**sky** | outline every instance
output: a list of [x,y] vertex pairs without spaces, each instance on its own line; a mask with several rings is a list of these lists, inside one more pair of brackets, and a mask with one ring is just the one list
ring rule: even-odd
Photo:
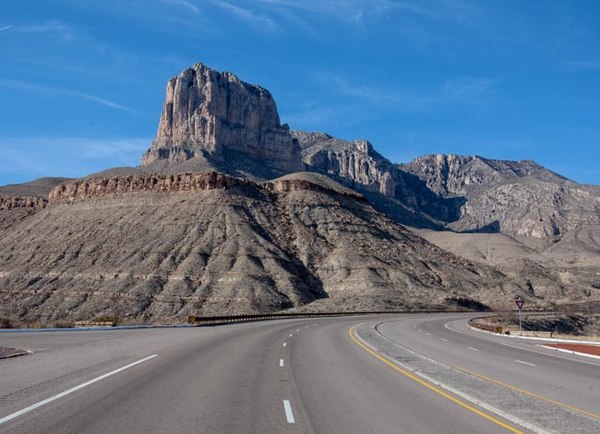
[[512,160],[531,159],[580,183],[600,184],[600,2],[595,0],[336,0],[1,0],[0,9],[0,185],[22,182],[44,176],[78,177],[115,166],[137,165],[155,135],[167,80],[198,61],[218,70],[235,72],[242,80],[268,88],[275,98],[281,119],[293,129],[325,132],[344,139],[367,139],[390,161],[402,163],[424,154],[450,153]]

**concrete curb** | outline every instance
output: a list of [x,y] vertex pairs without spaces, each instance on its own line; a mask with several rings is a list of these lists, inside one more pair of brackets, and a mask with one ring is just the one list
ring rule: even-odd
[[575,351],[566,349],[551,347],[545,345],[541,345],[541,347],[548,349],[557,351],[576,355],[583,356],[596,359],[600,359],[600,356]]
[[600,341],[588,341],[568,339],[552,338],[534,337],[526,336],[508,335],[502,334],[502,335],[492,332],[476,328],[468,324],[468,328],[474,331],[485,333],[496,336],[528,340],[534,340],[548,342],[563,343],[586,344],[596,345],[600,344]]

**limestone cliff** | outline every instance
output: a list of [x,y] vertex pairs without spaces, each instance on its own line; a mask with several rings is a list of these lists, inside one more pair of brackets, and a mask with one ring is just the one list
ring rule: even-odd
[[292,137],[287,126],[281,124],[275,103],[270,93],[262,87],[245,83],[233,74],[226,72],[220,73],[201,64],[195,64],[167,82],[166,95],[156,137],[151,147],[142,157],[142,166],[147,166],[159,160],[165,160],[170,165],[175,165],[196,157],[228,157],[231,155],[258,160],[266,167],[284,173],[302,170],[299,144]]

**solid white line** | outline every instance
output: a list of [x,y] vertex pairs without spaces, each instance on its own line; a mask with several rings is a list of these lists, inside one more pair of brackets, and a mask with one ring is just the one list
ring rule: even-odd
[[285,347],[287,346],[287,342],[284,342],[282,346]]
[[280,359],[279,362],[279,367],[284,367],[284,359]]
[[57,394],[32,405],[21,410],[4,417],[0,419],[0,425],[25,414],[77,391],[125,370],[149,360],[157,357],[157,353],[107,373]]
[[465,347],[468,349],[474,351],[479,351],[479,349],[471,347]]
[[440,338],[440,340],[444,342],[448,342],[448,340],[444,338]]
[[532,363],[527,362],[515,359],[515,362],[526,365],[534,367],[536,367],[536,365]]
[[291,405],[289,400],[283,400],[283,403],[287,421],[290,424],[295,424],[295,420],[293,414]]

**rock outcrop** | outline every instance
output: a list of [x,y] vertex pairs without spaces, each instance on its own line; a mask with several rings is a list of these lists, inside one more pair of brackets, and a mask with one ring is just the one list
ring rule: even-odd
[[43,198],[31,196],[0,196],[0,210],[10,210],[18,208],[28,209],[34,212],[43,209],[46,205],[48,201]]
[[459,209],[463,202],[460,198],[445,198],[437,195],[428,188],[424,182],[417,177],[402,170],[378,153],[367,140],[345,141],[323,133],[293,131],[293,135],[301,143],[302,157],[307,169],[333,177],[340,182],[367,195],[376,207],[402,223],[414,226],[439,227],[441,222],[452,221],[458,218]]
[[139,193],[180,192],[193,192],[229,188],[236,186],[251,185],[250,181],[215,172],[204,172],[202,173],[187,173],[172,175],[164,175],[160,174],[146,175],[139,174],[130,176],[77,180],[64,183],[54,188],[49,195],[49,204],[68,203],[78,200],[97,199],[112,195]]
[[[0,231],[4,231],[10,227],[20,222],[24,219],[32,215],[45,208],[48,202],[45,198],[33,196],[12,196],[0,195]],[[0,238],[3,236],[2,232],[0,232]]]
[[156,137],[151,147],[142,158],[142,166],[148,166],[157,161],[164,160],[170,165],[175,165],[196,157],[228,158],[232,155],[259,160],[264,167],[277,171],[282,174],[302,170],[299,144],[293,139],[287,126],[281,124],[275,103],[270,93],[262,87],[245,83],[233,74],[226,72],[220,73],[201,64],[197,64],[185,70],[178,76],[168,81],[165,99]]
[[401,167],[423,180],[431,190],[446,198],[463,197],[467,203],[462,207],[460,218],[454,222],[448,222],[448,227],[458,231],[483,232],[500,232],[519,237],[527,237],[541,239],[557,239],[567,232],[586,226],[600,224],[600,188],[580,185],[550,171],[531,161],[506,161],[451,155],[428,155],[417,159]]

